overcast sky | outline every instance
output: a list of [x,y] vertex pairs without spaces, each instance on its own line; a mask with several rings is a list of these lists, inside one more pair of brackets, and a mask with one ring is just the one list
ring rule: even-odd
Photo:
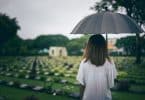
[[[13,18],[14,17],[16,17],[19,25],[20,25],[21,29],[18,33],[18,35],[24,39],[33,38],[34,38],[42,34],[56,34],[60,33],[70,38],[78,36],[69,34],[77,23],[83,18],[88,15],[96,12],[92,11],[94,10],[90,10],[90,6],[91,8],[95,3],[97,1],[101,1],[99,0],[0,0],[0,12],[6,13],[8,15]],[[111,37],[115,37],[117,35],[111,35]]]

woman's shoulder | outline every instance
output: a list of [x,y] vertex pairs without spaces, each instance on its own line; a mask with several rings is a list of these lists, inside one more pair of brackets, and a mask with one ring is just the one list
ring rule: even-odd
[[85,59],[82,59],[80,63],[80,65],[84,66],[84,67],[89,65],[90,67],[90,61]]
[[87,62],[86,59],[82,59],[80,63],[81,64],[85,64]]
[[113,58],[109,59],[111,60],[106,60],[105,67],[108,69],[112,69],[115,65]]
[[114,64],[114,62],[113,58],[110,58],[110,57],[106,59],[106,62],[110,64]]

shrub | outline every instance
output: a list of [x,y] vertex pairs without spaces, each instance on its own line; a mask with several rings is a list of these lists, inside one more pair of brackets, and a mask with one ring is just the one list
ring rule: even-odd
[[128,91],[130,87],[130,83],[129,80],[123,79],[124,80],[119,80],[117,84],[117,89],[121,91]]

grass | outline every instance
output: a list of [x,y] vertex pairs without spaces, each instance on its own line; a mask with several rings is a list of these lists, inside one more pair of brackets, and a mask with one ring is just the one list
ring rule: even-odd
[[114,100],[145,100],[145,95],[143,94],[137,94],[125,92],[114,92],[112,93],[113,99]]
[[68,85],[66,84],[67,85],[59,84],[55,83],[54,85],[53,83],[53,87],[52,85],[53,89],[61,89],[65,91],[66,92],[71,92],[72,93],[73,91],[73,93],[78,92],[79,92],[79,87],[75,86]]
[[[26,90],[15,88],[4,86],[0,86],[0,96],[6,96],[7,98],[7,100],[24,100],[25,97],[33,95],[37,97],[38,99],[39,100],[73,100],[73,99],[66,96],[57,96],[59,95],[54,96],[50,94],[43,93],[37,92]],[[145,95],[143,94],[137,94],[125,92],[112,92],[113,100],[145,100]]]
[[[42,81],[37,80],[25,79],[16,78],[4,76],[0,76],[0,79],[8,81],[18,81],[18,82],[27,84],[37,86],[37,85],[42,86],[44,86],[44,82]],[[55,89],[61,89],[68,92],[74,92],[79,91],[79,88],[77,86],[73,86],[66,84],[62,84],[54,82],[52,82],[52,88]],[[48,82],[47,84],[46,82],[45,87],[50,84]]]
[[[72,83],[76,82],[75,76],[78,69],[80,58],[76,57],[70,57],[67,59],[59,59],[59,58],[55,60],[56,59],[46,59],[46,57],[40,57],[39,60],[40,62],[41,60],[42,64],[38,64],[44,67],[38,69],[40,69],[40,73],[42,71],[42,74],[40,74],[41,77],[45,77],[50,78],[53,80],[56,78],[58,78],[58,76],[53,75],[51,76],[47,76],[43,74],[44,70],[43,72],[42,70],[45,66],[46,68],[45,72],[47,71],[51,71],[54,69],[55,69],[54,72],[56,73],[60,73],[64,75],[67,74],[69,74],[74,77],[69,77],[59,76],[59,81],[60,80],[64,79]],[[23,99],[27,96],[35,95],[38,99],[39,100],[74,100],[66,96],[57,96],[59,95],[54,96],[51,94],[36,92],[34,91],[17,88],[6,86],[1,86],[0,84],[0,96],[5,96],[9,99],[6,100],[25,100]],[[0,76],[0,80],[1,79],[9,81],[17,81],[21,83],[25,83],[29,85],[35,85],[44,86],[45,84],[46,88],[50,83],[52,83],[52,88],[55,89],[60,89],[64,91],[71,92],[79,92],[79,87],[71,84],[60,84],[62,83],[51,81],[53,82],[48,83],[44,84],[44,81],[40,80],[34,80],[30,79],[18,78],[4,76]],[[134,58],[130,57],[129,58],[125,57],[117,57],[115,58],[116,66],[120,68],[121,69],[125,69],[125,66],[129,66],[128,73],[131,77],[130,78],[138,81],[137,79],[141,79],[139,81],[144,81],[145,70],[144,68],[133,65],[133,62]],[[126,92],[113,91],[112,93],[113,97],[113,100],[145,100],[145,95]],[[30,63],[28,58],[25,58],[27,61],[26,65],[25,62],[15,60],[13,64],[13,57],[8,60],[7,61],[7,57],[3,59],[8,62],[4,62],[7,63],[9,63],[11,66],[14,65],[20,66],[17,69],[19,74],[19,70],[21,70],[21,67],[26,66],[28,66],[26,70],[30,70],[29,65],[30,66],[32,62]],[[145,90],[145,85],[134,85],[132,84],[130,88],[132,90],[139,90],[137,91]],[[70,64],[76,64],[74,65],[78,67],[74,67],[68,70],[68,69],[62,67],[64,62],[66,62]],[[4,63],[2,59],[4,58],[0,58],[0,62],[1,60],[3,64]],[[47,63],[50,63],[50,67],[47,67],[48,66]],[[15,71],[13,72],[12,70],[12,73],[16,73]],[[33,57],[30,59],[34,59]],[[47,61],[50,60],[52,61]],[[20,64],[21,66],[18,65]],[[57,60],[57,64],[56,62]],[[52,70],[50,70],[51,68]],[[70,70],[70,74],[69,72]]]
[[42,81],[36,80],[26,79],[16,78],[4,76],[0,76],[0,79],[8,81],[18,81],[18,82],[27,84],[36,85],[43,86],[44,84],[44,82]]
[[145,91],[145,85],[131,85],[130,90],[141,91]]
[[39,99],[37,100],[74,100],[70,98],[65,96],[56,96],[58,95],[54,96],[50,94],[43,93],[37,92],[26,90],[15,88],[4,86],[0,86],[0,96],[6,96],[8,100],[24,100],[24,98],[26,98],[28,96],[34,95],[35,96]]

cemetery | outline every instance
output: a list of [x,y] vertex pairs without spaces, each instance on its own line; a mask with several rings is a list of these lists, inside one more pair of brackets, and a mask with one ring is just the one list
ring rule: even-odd
[[[76,77],[79,66],[79,62],[82,60],[81,56],[68,56],[67,58],[61,57],[51,57],[51,58],[47,56],[33,56],[25,57],[17,56],[15,57],[1,57],[0,60],[0,86],[5,89],[0,89],[0,97],[3,98],[8,98],[8,100],[11,98],[15,98],[15,100],[20,100],[18,99],[33,95],[39,98],[42,98],[41,95],[45,95],[47,94],[47,96],[57,98],[65,98],[62,100],[78,100],[79,96],[79,84],[76,80]],[[126,100],[129,98],[128,95],[132,95],[132,100],[137,100],[135,99],[139,97],[140,99],[145,98],[144,93],[145,95],[145,67],[144,69],[145,59],[141,65],[140,66],[136,66],[133,62],[135,58],[131,57],[111,57],[114,59],[118,72],[119,70],[119,74],[115,82],[116,84],[114,88],[112,88],[113,94],[113,98],[116,100],[121,100],[121,98],[125,98],[123,99]],[[23,95],[11,94],[7,93],[13,90],[14,91],[23,91],[24,93],[28,91],[32,93]],[[42,94],[39,96],[36,94]],[[47,100],[47,98],[43,99]]]
[[[96,98],[100,100],[103,98],[109,100],[145,100],[145,11],[144,7],[145,3],[143,0],[98,0],[94,1],[88,0],[72,0],[68,1],[64,0],[59,1],[51,0],[12,0],[0,0],[0,77],[0,100],[80,100],[83,96],[83,100],[96,100]],[[83,57],[91,61],[92,64],[96,65],[93,70],[88,63],[87,67],[92,71],[85,71],[80,66]],[[108,70],[105,69],[97,71],[96,67],[104,66],[105,59],[109,57],[114,60],[116,70],[113,65],[107,64]],[[83,80],[82,76],[88,76],[84,83],[79,80]],[[85,72],[86,75],[80,75]],[[80,83],[77,80],[78,79]]]

